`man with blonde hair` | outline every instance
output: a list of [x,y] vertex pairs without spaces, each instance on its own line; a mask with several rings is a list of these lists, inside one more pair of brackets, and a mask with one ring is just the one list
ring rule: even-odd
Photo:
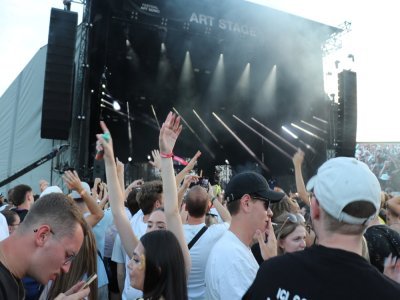
[[[73,200],[60,193],[52,193],[42,197],[33,204],[24,220],[16,231],[8,238],[0,242],[0,299],[11,299],[19,300],[25,298],[25,292],[22,284],[21,277],[30,276],[42,284],[46,284],[51,280],[55,280],[59,274],[68,272],[72,261],[80,249],[87,230],[87,225]],[[64,294],[60,294],[55,300],[76,300],[81,299],[89,294],[89,288],[78,291],[83,285],[83,281],[75,285]]]

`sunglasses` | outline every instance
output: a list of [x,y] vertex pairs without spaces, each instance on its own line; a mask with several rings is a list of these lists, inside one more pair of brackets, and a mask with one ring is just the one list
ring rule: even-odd
[[269,199],[264,198],[256,196],[254,196],[250,195],[250,196],[252,199],[262,201],[264,206],[265,210],[268,210],[269,209],[270,201]]
[[285,225],[289,222],[294,224],[298,224],[305,223],[305,221],[304,217],[300,214],[295,214],[289,213],[287,217],[283,223],[278,231],[279,232],[281,232]]

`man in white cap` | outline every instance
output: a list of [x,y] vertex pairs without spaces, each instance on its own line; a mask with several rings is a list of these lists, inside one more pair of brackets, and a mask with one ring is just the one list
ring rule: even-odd
[[254,282],[243,299],[400,299],[400,285],[383,275],[361,256],[362,248],[362,236],[368,224],[378,212],[380,205],[380,196],[381,188],[378,180],[370,170],[367,165],[353,158],[339,157],[327,161],[318,170],[317,175],[313,177],[307,185],[307,189],[312,192],[311,203],[311,217],[319,243],[306,250],[274,258],[264,263],[261,267]]

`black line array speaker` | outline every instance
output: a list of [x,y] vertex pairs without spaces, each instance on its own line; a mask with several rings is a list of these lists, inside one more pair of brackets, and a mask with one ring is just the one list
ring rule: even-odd
[[345,70],[338,74],[338,101],[337,124],[337,137],[336,156],[354,157],[356,144],[357,122],[357,77],[355,72],[347,70]]
[[68,140],[71,123],[71,117],[74,79],[74,62],[78,14],[74,12],[52,8],[50,20],[47,51],[44,85],[42,112],[41,133],[41,138]]

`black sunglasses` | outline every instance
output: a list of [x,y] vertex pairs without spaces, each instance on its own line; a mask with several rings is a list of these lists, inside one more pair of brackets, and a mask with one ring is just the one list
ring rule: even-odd
[[264,198],[256,196],[254,196],[250,195],[251,198],[257,200],[262,201],[264,206],[265,210],[268,210],[269,209],[270,201],[269,199]]

